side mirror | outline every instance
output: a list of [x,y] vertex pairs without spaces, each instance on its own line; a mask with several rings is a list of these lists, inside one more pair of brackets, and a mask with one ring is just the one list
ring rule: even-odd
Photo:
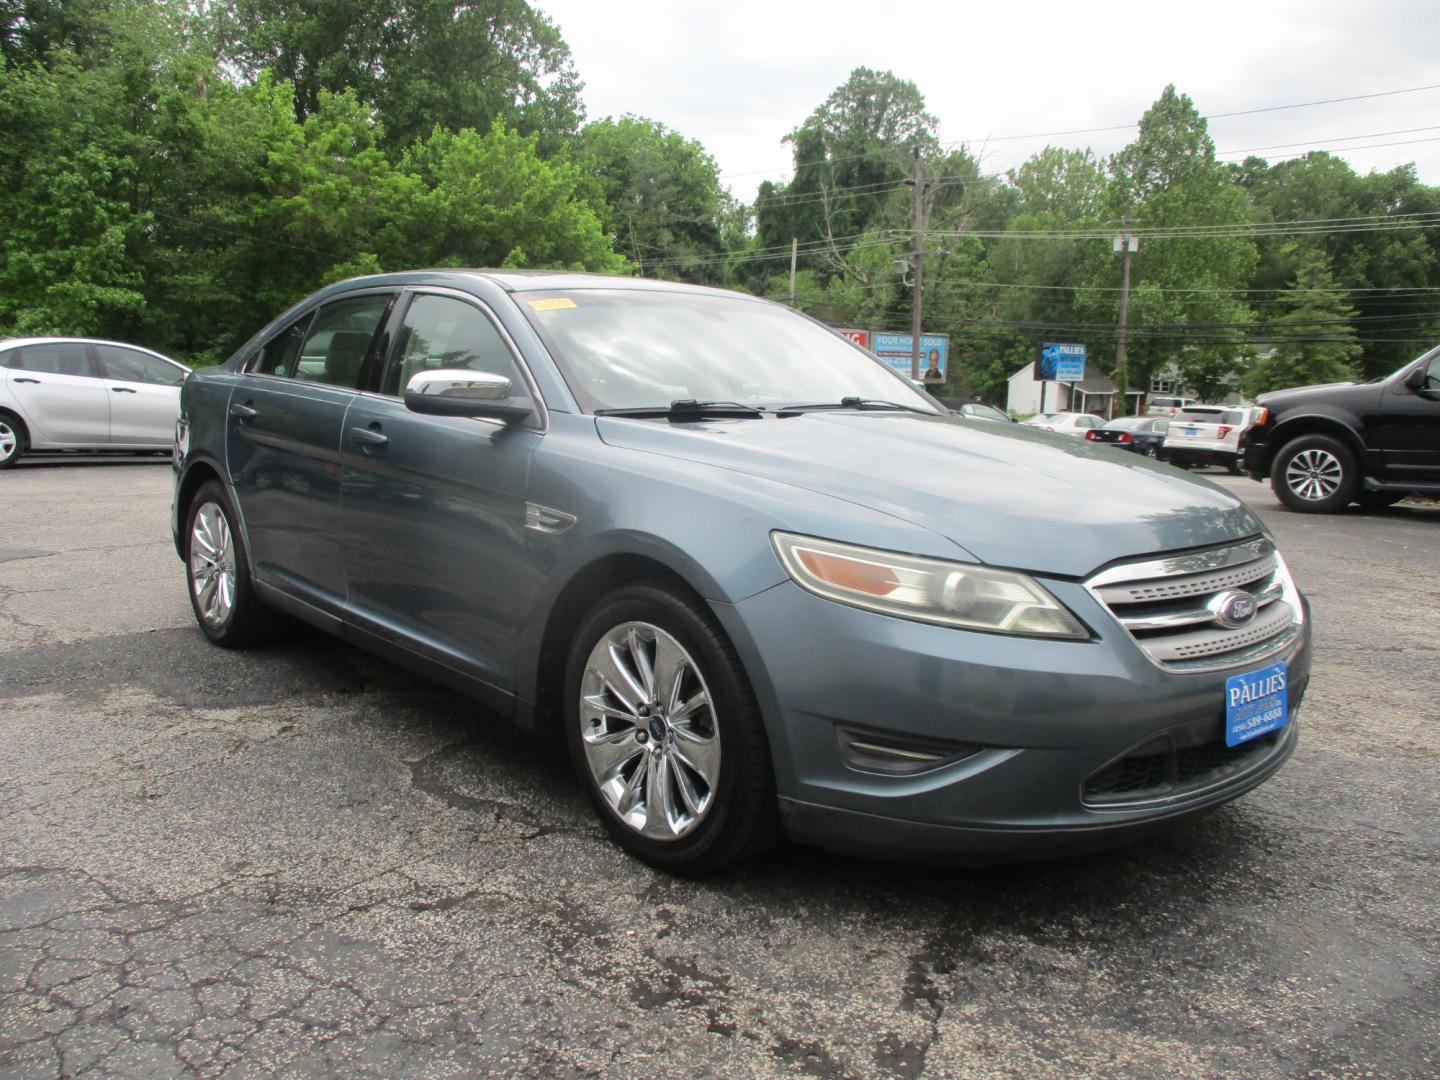
[[491,373],[456,369],[442,369],[420,372],[411,377],[405,388],[404,401],[408,409],[420,414],[500,419],[508,423],[523,419],[533,413],[533,408],[522,399],[518,400],[511,396],[511,381],[506,377]]
[[1440,392],[1440,385],[1431,385],[1434,381],[1428,374],[1429,365],[1422,364],[1411,370],[1404,379],[1404,385],[1415,393],[1427,396]]

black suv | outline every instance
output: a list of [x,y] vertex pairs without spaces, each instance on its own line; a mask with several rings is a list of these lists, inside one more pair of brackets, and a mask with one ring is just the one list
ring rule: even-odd
[[1388,377],[1361,384],[1330,384],[1277,391],[1257,398],[1262,410],[1246,434],[1243,450],[1244,469],[1256,481],[1269,477],[1276,496],[1291,509],[1303,512],[1336,512],[1354,501],[1368,507],[1384,507],[1414,492],[1440,495],[1440,351],[1438,347]]

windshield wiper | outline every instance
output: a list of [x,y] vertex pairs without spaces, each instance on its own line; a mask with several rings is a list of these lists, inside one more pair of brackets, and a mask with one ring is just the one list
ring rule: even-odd
[[632,418],[664,418],[674,422],[682,422],[715,418],[750,418],[764,416],[766,409],[732,401],[699,401],[692,399],[673,400],[668,406],[648,406],[595,410],[595,415]]
[[933,410],[881,399],[869,399],[856,396],[843,398],[838,402],[787,405],[776,409],[776,415],[780,417],[788,417],[811,411],[850,409],[862,411],[905,411],[934,416]]

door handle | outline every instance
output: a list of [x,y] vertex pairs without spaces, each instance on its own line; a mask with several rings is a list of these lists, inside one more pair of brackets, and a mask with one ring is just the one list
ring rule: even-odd
[[254,418],[257,414],[256,410],[249,406],[237,403],[231,405],[229,411],[232,416],[242,419]]
[[124,393],[133,394],[137,393],[136,389],[124,387],[112,387],[111,390],[116,393]]
[[12,380],[17,383],[40,384],[40,380],[26,377],[16,377]]
[[352,428],[349,433],[352,440],[366,446],[377,447],[382,447],[388,444],[388,437],[381,432],[365,428]]

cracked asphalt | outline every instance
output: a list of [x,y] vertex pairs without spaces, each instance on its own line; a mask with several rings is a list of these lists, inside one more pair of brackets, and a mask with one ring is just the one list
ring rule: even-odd
[[0,1076],[447,1076],[499,1073],[556,1076],[1146,1076],[1433,1077],[1440,1074],[1440,867],[1436,809],[1440,714],[1440,508],[1403,505],[1386,513],[1314,518],[1285,513],[1261,484],[1216,476],[1268,520],[1315,608],[1317,661],[1296,755],[1274,780],[1210,816],[1112,854],[979,871],[890,866],[790,846],[720,879],[675,880],[626,858],[605,839],[562,760],[489,720],[468,702],[301,627],[270,647],[239,653],[210,648],[193,625],[166,524],[172,474],[163,463],[31,460],[0,477]]

